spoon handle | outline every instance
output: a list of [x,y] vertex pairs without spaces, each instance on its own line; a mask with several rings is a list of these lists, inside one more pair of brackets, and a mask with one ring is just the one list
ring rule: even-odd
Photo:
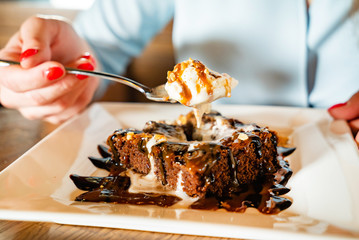
[[[70,74],[78,74],[88,76],[98,77],[101,78],[117,82],[124,84],[137,90],[144,94],[151,92],[151,88],[148,87],[140,83],[126,77],[118,75],[102,72],[91,71],[72,68],[65,67],[66,72]],[[2,67],[12,65],[20,65],[20,63],[16,61],[6,60],[0,59],[0,67]]]

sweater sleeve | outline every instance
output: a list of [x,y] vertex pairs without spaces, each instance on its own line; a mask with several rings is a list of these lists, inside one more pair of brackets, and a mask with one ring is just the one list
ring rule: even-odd
[[[96,55],[102,70],[110,73],[123,74],[132,58],[139,55],[145,47],[156,34],[165,27],[172,18],[174,13],[174,0],[112,0],[97,0],[90,9],[80,13],[74,22],[74,26],[76,30],[88,43]],[[102,93],[109,83],[105,83],[106,86],[100,86]]]

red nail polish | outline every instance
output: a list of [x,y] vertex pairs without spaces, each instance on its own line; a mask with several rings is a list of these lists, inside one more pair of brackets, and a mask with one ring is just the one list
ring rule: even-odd
[[36,52],[37,54],[39,50],[37,49],[29,49],[25,50],[22,54],[21,52],[20,58],[20,61],[22,61],[26,58],[30,57],[36,54]]
[[[94,66],[92,64],[88,63],[83,63],[79,65],[78,66],[77,68],[79,69],[92,71],[93,69],[94,71]],[[76,73],[76,77],[81,80],[82,80],[88,77],[88,76],[77,74]]]
[[85,54],[81,56],[81,58],[90,59],[91,58],[91,54],[88,52],[85,53]]
[[85,54],[80,57],[88,60],[89,60],[92,65],[95,66],[96,66],[96,64],[95,60],[90,53],[86,52]]
[[45,75],[47,79],[51,81],[54,80],[58,79],[59,78],[64,75],[64,70],[62,68],[58,67],[53,67],[49,68],[49,69],[45,71]]
[[346,105],[348,103],[339,103],[337,104],[336,104],[330,107],[328,110],[332,110],[332,109],[341,107]]
[[90,63],[83,63],[77,66],[79,67],[76,68],[80,69],[85,70],[90,70],[90,71],[94,70],[94,66]]

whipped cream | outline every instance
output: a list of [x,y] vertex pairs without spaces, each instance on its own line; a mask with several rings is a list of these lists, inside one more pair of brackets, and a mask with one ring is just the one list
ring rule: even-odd
[[197,60],[190,59],[180,63],[175,66],[173,71],[169,71],[167,77],[167,81],[165,88],[170,98],[175,100],[186,106],[193,107],[195,112],[197,123],[197,127],[201,127],[201,119],[203,114],[207,113],[211,110],[210,103],[222,97],[230,97],[232,88],[234,88],[239,82],[225,73],[221,74],[207,68],[204,64]]

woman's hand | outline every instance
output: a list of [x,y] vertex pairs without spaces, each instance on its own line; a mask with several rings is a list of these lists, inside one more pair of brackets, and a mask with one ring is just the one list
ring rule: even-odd
[[20,61],[21,65],[13,65],[4,67],[0,67],[0,102],[4,107],[17,109],[21,112],[23,116],[29,119],[42,119],[54,123],[59,123],[73,116],[85,108],[90,102],[99,83],[99,80],[95,78],[87,78],[83,76],[67,75],[63,66],[68,66],[81,69],[91,70],[95,70],[95,59],[89,54],[90,50],[85,41],[80,38],[73,29],[71,25],[65,20],[53,17],[31,17],[23,23],[19,31],[12,37],[4,48],[0,50],[0,59]]
[[359,132],[358,134],[359,126],[359,91],[351,97],[346,103],[340,103],[335,105],[328,109],[328,111],[332,117],[336,119],[340,119],[347,120],[355,136],[355,140],[359,145]]

